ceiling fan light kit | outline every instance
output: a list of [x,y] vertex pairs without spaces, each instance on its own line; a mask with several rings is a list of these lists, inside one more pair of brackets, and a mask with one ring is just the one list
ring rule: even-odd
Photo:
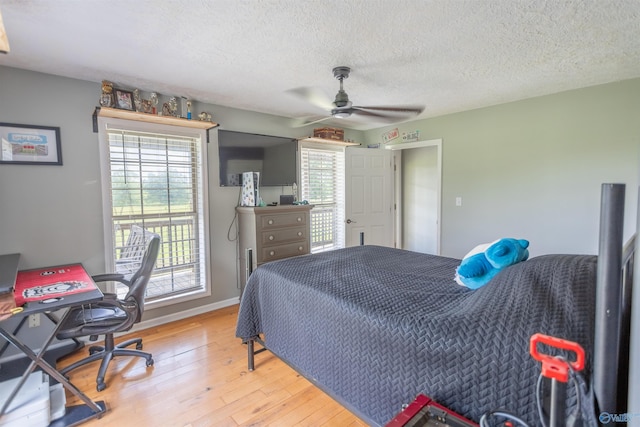
[[336,95],[332,103],[319,98],[318,92],[310,89],[299,89],[292,91],[292,93],[305,99],[309,102],[321,108],[329,110],[330,115],[326,117],[313,119],[299,125],[304,126],[319,122],[333,118],[342,119],[348,118],[354,115],[368,118],[372,120],[388,123],[392,123],[406,119],[419,114],[424,110],[424,106],[354,106],[349,99],[348,95],[344,89],[343,81],[349,77],[351,71],[350,67],[344,66],[339,66],[332,69],[335,78],[339,80],[340,84],[339,90]]

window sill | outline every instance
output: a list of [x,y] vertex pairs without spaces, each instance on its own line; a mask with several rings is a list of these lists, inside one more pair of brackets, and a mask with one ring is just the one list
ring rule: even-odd
[[165,297],[150,301],[145,301],[145,310],[151,310],[162,307],[171,306],[181,303],[185,302],[199,299],[209,297],[211,296],[211,292],[208,285],[206,288],[188,293],[184,293],[179,295]]

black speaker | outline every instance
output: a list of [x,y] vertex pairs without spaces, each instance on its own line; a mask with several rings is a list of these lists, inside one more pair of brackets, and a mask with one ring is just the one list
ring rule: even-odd
[[294,200],[294,196],[292,195],[280,195],[280,205],[293,205]]

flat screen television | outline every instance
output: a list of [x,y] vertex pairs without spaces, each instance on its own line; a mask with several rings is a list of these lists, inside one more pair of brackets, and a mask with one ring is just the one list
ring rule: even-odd
[[220,167],[220,186],[242,186],[242,172],[260,172],[260,186],[291,186],[296,180],[297,140],[290,138],[222,130],[218,130],[219,157]]

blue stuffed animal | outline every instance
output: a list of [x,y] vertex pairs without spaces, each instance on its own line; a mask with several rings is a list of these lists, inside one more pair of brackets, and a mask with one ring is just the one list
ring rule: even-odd
[[463,259],[460,265],[456,270],[456,282],[471,289],[477,289],[489,282],[497,273],[506,267],[526,260],[529,255],[528,249],[529,241],[522,239],[504,238],[488,244],[479,245],[467,254]]

